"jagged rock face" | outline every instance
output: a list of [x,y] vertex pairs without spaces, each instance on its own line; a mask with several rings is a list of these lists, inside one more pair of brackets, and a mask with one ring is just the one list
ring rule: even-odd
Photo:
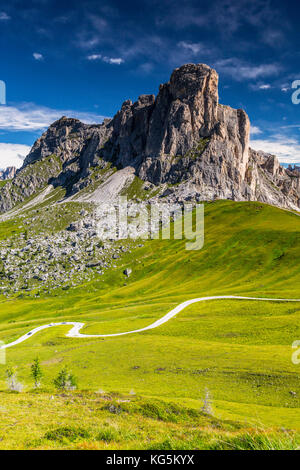
[[4,170],[0,171],[0,180],[8,180],[13,179],[16,175],[17,170],[16,167],[10,166],[12,167],[8,167]]
[[17,172],[16,176],[12,181],[8,181],[0,191],[0,212],[5,212],[24,200],[38,192],[42,188],[46,186],[51,178],[56,176],[61,170],[61,166],[55,158],[50,157],[46,160],[41,160],[41,164],[36,165],[34,169],[30,165]]
[[157,175],[157,169],[168,157],[183,156],[203,137],[208,137],[217,123],[218,105],[218,75],[214,70],[205,65],[198,65],[188,64],[174,71],[169,82],[160,86],[159,93],[156,99],[153,95],[142,95],[134,105],[131,101],[126,101],[111,123],[114,130],[112,136],[112,153],[115,157],[116,163],[122,166],[135,164],[141,177],[152,176],[154,171],[153,182],[158,182],[157,178],[163,180],[165,175]]
[[217,122],[218,102],[218,75],[214,70],[205,65],[196,66],[192,64],[188,64],[174,71],[171,76],[169,84],[161,85],[149,124],[149,131],[147,137],[147,142],[145,152],[146,157],[154,158],[165,155],[183,155],[202,137],[207,137],[211,132]]
[[[300,172],[287,170],[280,166],[276,157],[249,149],[249,120],[245,111],[218,104],[218,74],[205,64],[188,64],[174,70],[169,82],[160,86],[158,95],[141,95],[137,102],[125,101],[113,119],[104,121],[102,125],[86,125],[75,119],[63,118],[53,124],[34,145],[23,166],[14,179],[0,190],[0,211],[6,211],[47,184],[64,185],[72,195],[90,184],[90,169],[111,164],[118,168],[133,167],[137,176],[156,185],[168,184],[167,199],[174,200],[227,198],[237,200],[258,200],[283,207],[300,208]],[[40,172],[39,164],[49,161]]]
[[296,209],[300,207],[300,175],[297,170],[291,171],[281,167],[276,156],[262,152],[258,152],[251,149],[249,153],[250,157],[247,171],[246,180],[251,189],[251,200],[257,200],[278,206]]
[[73,171],[85,170],[88,166],[96,163],[98,154],[97,151],[100,141],[104,139],[107,131],[105,125],[87,125],[82,123],[76,119],[70,119],[63,117],[51,125],[47,131],[43,134],[41,138],[36,141],[29,154],[24,161],[24,167],[51,155],[55,155],[59,158],[64,170]]
[[71,192],[73,187],[80,189],[89,183],[89,168],[101,164],[99,160],[100,144],[109,132],[107,128],[108,119],[101,125],[86,125],[75,119],[62,118],[53,123],[49,128],[35,143],[25,160],[22,168],[17,173],[14,179],[6,184],[0,191],[0,212],[5,212],[42,189],[49,184],[56,186],[65,185]]
[[174,183],[193,178],[201,186],[203,180],[208,185],[216,185],[223,177],[223,191],[219,192],[220,197],[232,197],[233,191],[232,178],[237,186],[241,185],[245,175],[248,158],[249,128],[249,119],[244,111],[218,105],[218,74],[206,65],[188,64],[175,70],[167,84],[161,85],[156,100],[153,95],[141,96],[137,102],[126,101],[111,123],[113,128],[111,153],[116,163],[121,166],[132,165],[136,167],[138,176],[153,183]]
[[155,99],[154,95],[142,95],[134,105],[130,100],[124,102],[121,109],[116,115],[113,120],[108,126],[112,129],[112,137],[107,143],[103,150],[103,156],[122,167],[130,165],[138,165],[144,153],[148,131],[150,118],[153,111],[154,103]]

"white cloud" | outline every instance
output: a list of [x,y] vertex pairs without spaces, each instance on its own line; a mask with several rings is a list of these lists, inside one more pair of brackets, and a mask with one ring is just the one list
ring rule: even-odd
[[27,156],[30,150],[30,147],[26,145],[6,143],[0,143],[0,168],[3,169],[7,168],[9,166],[16,166],[14,167],[19,168],[22,166],[24,158]]
[[194,54],[198,54],[199,52],[204,50],[202,43],[194,43],[183,41],[182,41],[178,43],[178,46],[188,50],[192,52]]
[[263,84],[259,86],[259,89],[264,90],[270,89],[271,87],[271,85],[269,84]]
[[262,134],[262,133],[261,129],[257,126],[253,126],[251,125],[250,131],[251,135],[255,135]]
[[[289,125],[281,126],[281,129],[298,129],[300,132],[300,124],[293,124]],[[282,119],[286,120],[286,118],[284,118]]]
[[78,36],[78,41],[77,39],[76,43],[80,48],[85,49],[91,49],[98,45],[100,40],[99,39],[99,38],[95,36],[91,37],[86,37],[86,35],[80,33]]
[[117,58],[103,57],[103,61],[110,64],[120,65],[120,64],[124,63],[124,60],[121,58]]
[[263,30],[262,34],[262,38],[264,42],[270,46],[277,48],[282,45],[285,41],[285,37],[282,31],[271,29],[267,30]]
[[255,91],[268,90],[272,88],[273,87],[269,84],[259,83],[250,83],[249,85],[250,89],[254,90]]
[[6,21],[11,19],[11,17],[4,12],[0,12],[0,21]]
[[101,60],[102,59],[102,55],[98,54],[91,54],[93,55],[88,55],[87,58],[89,61]]
[[34,53],[33,54],[34,59],[38,61],[42,61],[44,58],[42,54],[36,52]]
[[271,64],[251,65],[244,62],[236,58],[228,58],[230,59],[221,60],[217,61],[215,65],[217,71],[222,72],[225,74],[230,75],[234,80],[241,81],[245,79],[251,80],[252,79],[256,79],[267,76],[273,76],[278,74],[281,69],[279,65],[275,64]]
[[284,136],[280,136],[268,139],[259,139],[251,140],[250,146],[256,150],[261,150],[267,153],[270,153],[277,156],[280,162],[287,163],[300,163],[300,145],[296,139],[290,138]]
[[102,17],[98,16],[94,14],[89,14],[91,15],[88,15],[91,22],[96,31],[103,33],[108,27],[109,26],[106,20]]
[[152,63],[148,62],[144,63],[143,63],[136,69],[140,72],[144,74],[148,74],[148,73],[152,72],[154,65]]
[[65,115],[69,117],[73,117],[79,119],[87,124],[98,123],[102,122],[104,117],[93,113],[81,112],[70,110],[58,110],[45,107],[40,107],[30,103],[24,103],[17,107],[13,106],[1,106],[0,111],[0,129],[11,131],[33,131],[44,130],[53,122]]
[[87,56],[87,60],[91,61],[95,61],[100,60],[106,63],[112,64],[115,65],[120,65],[120,64],[124,63],[124,59],[120,58],[113,58],[105,56],[103,56],[100,54],[92,54]]

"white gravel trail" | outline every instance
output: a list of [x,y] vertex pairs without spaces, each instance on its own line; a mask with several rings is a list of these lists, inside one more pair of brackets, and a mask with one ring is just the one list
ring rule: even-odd
[[270,298],[250,297],[226,295],[224,296],[216,296],[202,297],[188,300],[180,304],[173,309],[161,318],[148,326],[140,329],[119,333],[99,335],[82,334],[80,331],[86,323],[78,322],[66,322],[52,323],[38,327],[30,331],[13,342],[0,346],[0,349],[4,349],[12,347],[25,341],[40,331],[50,328],[60,326],[71,325],[72,327],[69,331],[66,336],[72,338],[99,338],[123,336],[129,334],[138,333],[156,328],[167,322],[188,306],[194,303],[212,300],[229,299],[246,300],[263,301],[286,302],[300,302],[300,299],[280,299]]

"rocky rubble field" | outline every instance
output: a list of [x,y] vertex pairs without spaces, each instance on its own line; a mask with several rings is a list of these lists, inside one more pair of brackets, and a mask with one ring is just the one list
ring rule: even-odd
[[[41,289],[49,291],[61,287],[65,289],[79,284],[96,276],[101,276],[104,270],[110,267],[116,267],[116,261],[121,257],[123,253],[130,252],[137,243],[133,240],[108,241],[110,240],[101,241],[97,235],[97,222],[92,216],[88,216],[82,221],[71,223],[66,229],[51,235],[40,234],[29,238],[27,232],[16,235],[0,242],[0,268],[1,290],[4,295],[8,296],[21,292],[37,291],[34,295],[39,296],[38,290]],[[87,213],[81,213],[84,217]]]

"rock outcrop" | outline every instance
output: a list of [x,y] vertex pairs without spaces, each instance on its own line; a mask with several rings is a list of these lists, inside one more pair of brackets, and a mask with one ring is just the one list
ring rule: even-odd
[[300,173],[281,167],[275,156],[254,151],[249,148],[249,119],[245,111],[218,104],[218,73],[205,64],[187,64],[173,71],[169,82],[160,86],[158,95],[141,95],[137,102],[125,101],[113,119],[107,119],[100,125],[86,125],[77,120],[64,117],[53,124],[36,142],[13,181],[8,183],[0,190],[0,211],[4,212],[50,183],[54,186],[66,186],[68,195],[75,194],[91,184],[92,169],[104,170],[113,166],[119,169],[132,167],[138,177],[161,188],[164,197],[171,200],[210,200],[218,198],[238,200],[256,200],[284,207],[296,209],[300,207]]
[[13,179],[16,175],[17,170],[16,167],[12,166],[11,166],[9,167],[8,167],[4,170],[0,170],[0,180],[9,180]]
[[251,200],[257,200],[281,207],[292,208],[299,210],[300,204],[300,173],[296,170],[285,169],[280,165],[276,156],[262,152],[258,152],[251,149],[249,151],[249,160],[246,177],[246,181],[251,189]]

